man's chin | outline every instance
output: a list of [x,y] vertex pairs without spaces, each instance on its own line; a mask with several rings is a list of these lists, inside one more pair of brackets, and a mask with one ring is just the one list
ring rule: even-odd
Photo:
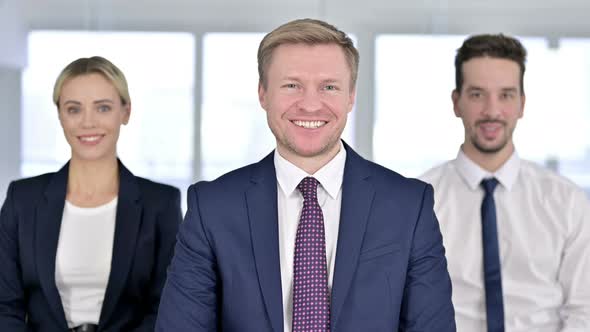
[[311,148],[308,147],[304,148],[298,148],[294,150],[295,154],[301,157],[308,158],[314,158],[322,155],[327,153],[327,149],[319,148]]
[[474,146],[480,153],[487,154],[495,154],[500,152],[507,146],[507,142],[502,142],[497,144],[491,145],[482,144],[478,142],[474,142]]
[[305,144],[301,144],[297,145],[291,145],[289,148],[290,151],[299,157],[306,158],[316,158],[325,155],[329,154],[333,150],[334,144],[322,144],[324,145],[319,144],[315,145]]

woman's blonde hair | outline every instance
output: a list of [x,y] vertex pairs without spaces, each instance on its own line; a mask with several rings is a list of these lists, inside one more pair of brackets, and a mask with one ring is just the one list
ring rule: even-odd
[[122,104],[126,105],[130,104],[130,97],[128,89],[128,85],[125,77],[121,70],[108,60],[99,56],[95,56],[88,58],[80,58],[70,63],[62,70],[55,83],[53,93],[53,102],[59,109],[59,99],[64,83],[69,79],[83,75],[95,73],[99,74],[112,83],[120,96]]

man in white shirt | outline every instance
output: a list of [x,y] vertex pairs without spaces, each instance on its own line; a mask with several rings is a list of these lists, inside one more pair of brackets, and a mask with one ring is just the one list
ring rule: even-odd
[[435,210],[440,222],[446,248],[453,288],[453,301],[456,312],[457,330],[467,332],[489,331],[556,332],[590,331],[590,205],[584,192],[568,180],[548,170],[519,158],[513,143],[513,132],[519,119],[523,116],[525,97],[523,85],[526,51],[517,39],[501,35],[479,35],[468,38],[458,50],[455,61],[456,73],[456,89],[451,93],[455,115],[462,119],[465,130],[465,138],[456,159],[434,168],[421,177],[435,187]]
[[244,331],[307,332],[410,331],[454,332],[455,327],[450,284],[438,222],[434,214],[431,186],[414,179],[409,179],[364,159],[340,139],[349,113],[353,109],[359,55],[351,40],[345,33],[322,21],[303,19],[286,23],[265,36],[258,51],[259,73],[259,99],[277,143],[276,150],[261,161],[229,173],[211,182],[199,182],[189,188],[187,213],[178,236],[178,242],[159,309],[156,331]]

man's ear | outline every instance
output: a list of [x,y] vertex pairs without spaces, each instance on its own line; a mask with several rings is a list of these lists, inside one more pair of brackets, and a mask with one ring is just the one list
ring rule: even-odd
[[259,82],[258,88],[258,92],[259,102],[262,108],[265,110],[267,109],[267,101],[266,88],[265,88],[263,83],[261,82]]
[[520,111],[519,118],[522,118],[524,114],[524,110],[525,106],[526,97],[523,93],[523,95],[521,95],[521,107]]
[[355,88],[354,86],[350,92],[349,97],[348,113],[350,113],[354,107],[355,102],[356,98],[356,85]]
[[451,97],[452,100],[454,113],[456,117],[461,117],[460,111],[458,105],[460,97],[460,92],[458,92],[455,88],[452,92]]

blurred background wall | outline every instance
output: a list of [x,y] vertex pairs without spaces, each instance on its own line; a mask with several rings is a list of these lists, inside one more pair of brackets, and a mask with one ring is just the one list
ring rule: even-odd
[[449,0],[445,1],[351,0],[295,1],[271,0],[160,0],[81,0],[0,0],[0,197],[3,201],[9,180],[56,170],[67,160],[70,151],[62,136],[51,96],[54,78],[66,64],[80,56],[104,55],[121,67],[129,80],[132,98],[132,119],[121,138],[119,150],[122,161],[136,174],[177,185],[183,191],[194,181],[213,178],[229,170],[260,159],[273,148],[274,142],[257,101],[256,49],[263,34],[292,19],[307,17],[324,19],[352,35],[361,53],[360,75],[357,87],[357,103],[344,136],[362,155],[409,176],[416,176],[438,163],[454,157],[462,140],[462,126],[452,113],[450,94],[454,83],[453,54],[467,34],[503,32],[521,37],[530,51],[525,83],[527,105],[515,138],[519,154],[561,172],[583,187],[590,188],[590,1],[525,0],[515,1]]

